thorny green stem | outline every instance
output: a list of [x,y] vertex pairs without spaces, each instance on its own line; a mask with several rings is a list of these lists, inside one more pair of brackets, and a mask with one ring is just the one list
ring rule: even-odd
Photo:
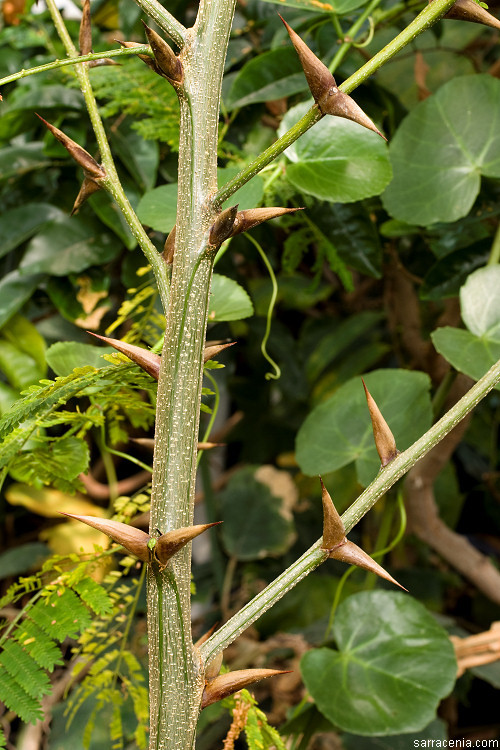
[[[180,126],[176,236],[172,270],[171,291],[158,386],[154,465],[151,498],[150,525],[165,532],[192,524],[193,520],[198,436],[203,369],[203,357],[213,263],[217,248],[209,244],[210,230],[217,214],[210,200],[217,190],[217,152],[220,94],[224,64],[232,22],[235,0],[201,0],[195,26],[186,32],[185,43],[180,55],[184,77],[179,89]],[[192,750],[204,683],[204,675],[198,651],[192,644],[190,592],[191,546],[186,544],[169,562],[164,570],[150,570],[148,574],[148,624],[150,723],[150,750]]]
[[[398,35],[355,73],[339,85],[339,89],[345,93],[349,94],[377,70],[420,34],[434,24],[453,4],[455,0],[434,0]],[[220,206],[241,187],[285,150],[313,125],[323,117],[315,104],[302,118],[299,122],[267,149],[256,159],[218,191],[214,198],[214,205]]]
[[131,48],[123,48],[84,55],[76,57],[69,57],[65,59],[59,59],[52,62],[29,69],[23,69],[0,80],[0,86],[4,85],[29,76],[70,65],[102,59],[131,56],[140,54],[154,57],[149,45],[142,45],[142,46]]
[[[101,154],[102,164],[106,172],[106,177],[101,180],[100,184],[112,195],[119,206],[134,236],[144,253],[152,268],[165,311],[168,307],[169,293],[166,265],[147,235],[125,194],[118,176],[107,137],[104,128],[90,82],[87,65],[82,63],[75,65],[75,70]],[[69,58],[78,58],[77,52],[54,0],[47,0],[47,5],[58,34],[63,43]]]
[[[453,407],[416,442],[379,472],[375,479],[342,516],[347,534],[382,496],[411,468],[451,431],[500,381],[500,359]],[[208,663],[218,653],[227,646],[286,593],[327,558],[327,552],[321,549],[321,538],[309,550],[237,613],[202,645],[200,651],[204,662]]]

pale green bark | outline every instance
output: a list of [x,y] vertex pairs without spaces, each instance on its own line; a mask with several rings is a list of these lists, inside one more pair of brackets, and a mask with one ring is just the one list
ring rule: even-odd
[[[209,1],[201,3],[195,28],[187,30],[180,58],[184,68],[183,90],[180,94],[180,133],[176,246],[171,283],[171,291],[159,381],[151,514],[151,530],[159,529],[163,532],[192,524],[193,517],[199,414],[203,368],[203,356],[211,278],[215,248],[208,246],[208,233],[216,215],[210,200],[217,188],[217,146],[220,90],[225,56],[233,16],[234,0]],[[193,745],[204,680],[192,643],[190,617],[190,544],[175,556],[165,571],[151,570],[148,577],[148,616],[150,679],[151,750],[188,750]]]

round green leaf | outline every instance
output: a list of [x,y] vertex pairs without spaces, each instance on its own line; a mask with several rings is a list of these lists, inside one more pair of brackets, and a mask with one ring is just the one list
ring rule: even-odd
[[390,145],[390,156],[395,176],[383,195],[384,207],[394,218],[414,224],[429,225],[439,222],[450,222],[467,215],[479,191],[481,175],[500,178],[500,81],[488,75],[475,75],[456,78],[443,85],[436,94],[418,105],[403,121]]
[[[380,462],[375,448],[370,417],[360,376],[355,377],[344,384],[326,401],[313,409],[298,431],[296,443],[296,459],[302,471],[309,475],[325,474],[355,461],[358,480],[364,486],[368,485],[375,477],[380,467]],[[405,450],[431,426],[432,414],[429,392],[430,384],[429,377],[425,373],[394,369],[372,371],[364,377],[366,384],[393,433],[399,450]]]
[[3,277],[0,281],[0,326],[4,325],[14,313],[18,311],[32,295],[43,277],[37,274],[29,275],[21,275],[18,268]]
[[466,282],[460,290],[460,298],[462,318],[469,331],[477,336],[484,336],[489,339],[500,342],[500,266],[492,265],[477,270],[469,276]]
[[142,197],[137,207],[137,215],[142,223],[160,232],[169,233],[176,223],[177,201],[177,195],[178,187],[177,183],[171,183],[153,189],[145,193]]
[[[228,553],[240,560],[252,560],[282,554],[289,548],[295,539],[295,532],[287,492],[293,494],[292,501],[296,500],[296,492],[291,479],[283,483],[284,489],[274,481],[278,472],[272,469],[274,475],[270,477],[263,471],[272,467],[260,467],[256,472],[255,467],[245,467],[233,476],[219,498],[222,516],[224,520],[221,533]],[[242,516],[244,511],[244,523]]]
[[2,214],[0,218],[0,235],[2,238],[2,244],[0,248],[0,257],[6,254],[30,237],[42,226],[49,221],[56,220],[61,220],[66,218],[66,214],[58,208],[46,203],[28,203],[11,209]]
[[[434,331],[431,335],[432,341],[437,351],[457,370],[467,375],[475,380],[479,380],[500,358],[500,341],[495,341],[484,336],[480,337],[476,336],[469,331],[451,327],[443,327]],[[500,391],[500,384],[495,388]]]
[[[342,735],[342,746],[343,750],[409,750],[410,748],[429,747],[433,746],[437,748],[447,746],[448,731],[446,723],[440,719],[434,719],[430,724],[417,732],[405,733],[398,735],[391,735],[385,738],[381,737],[363,736],[346,733]],[[434,745],[429,744],[432,741]]]
[[49,223],[30,242],[20,265],[21,274],[48,273],[58,277],[83,270],[93,265],[100,265],[109,261],[115,257],[120,250],[122,244],[112,235],[102,231],[102,226],[87,219],[76,217],[67,217],[63,220]]
[[339,606],[332,631],[339,651],[323,648],[307,652],[301,662],[302,675],[306,686],[322,714],[341,729],[360,735],[388,735],[421,730],[434,718],[438,702],[451,692],[456,678],[456,661],[453,648],[446,632],[420,603],[403,594],[387,591],[373,591],[351,596]]
[[[369,130],[345,118],[326,116],[297,140],[285,153],[292,163],[287,166],[286,173],[287,178],[297,189],[323,200],[342,203],[354,202],[380,193],[388,184],[392,175],[387,146],[381,137]],[[284,118],[279,131],[280,135],[297,122],[310,107],[306,102],[291,109]]]
[[214,274],[212,279],[211,294],[208,318],[209,322],[215,322],[237,320],[249,317],[253,314],[253,306],[250,298],[245,290],[238,283],[231,279],[222,275]]

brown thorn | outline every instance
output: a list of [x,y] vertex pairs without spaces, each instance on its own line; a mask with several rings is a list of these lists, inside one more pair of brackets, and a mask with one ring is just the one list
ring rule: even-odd
[[236,215],[231,235],[232,236],[245,232],[266,221],[290,213],[294,213],[304,209],[301,207],[292,208],[274,207],[261,207],[263,208],[250,209],[238,212]]
[[90,0],[84,0],[82,11],[82,15],[79,32],[79,47],[80,55],[86,55],[92,52],[92,40],[91,19]]
[[182,83],[183,77],[183,68],[182,63],[165,40],[155,31],[149,27],[142,21],[148,41],[150,45],[154,55],[156,63],[162,74],[168,78],[173,83]]
[[165,242],[163,251],[162,256],[166,264],[171,266],[173,263],[175,249],[176,229],[176,224],[170,232],[167,237]]
[[219,344],[210,346],[206,346],[204,350],[204,363],[214,358],[220,353],[227,348],[233,346],[238,342],[228,342],[230,343]]
[[231,236],[239,206],[237,204],[222,211],[218,214],[210,228],[209,237],[209,244],[214,247],[219,247],[227,239]]
[[173,530],[162,535],[157,540],[154,550],[156,558],[162,567],[165,567],[172,556],[188,543],[208,529],[223,522],[214,522],[212,523],[197,525]]
[[51,124],[39,115],[35,113],[38,118],[44,123],[47,128],[66,149],[73,159],[81,166],[88,177],[97,180],[102,179],[106,177],[106,173],[102,166],[98,164],[88,152],[67,136],[62,131]]
[[207,682],[203,694],[201,706],[202,709],[232,694],[254,682],[271,677],[288,673],[292,670],[254,669],[246,669],[244,670],[238,670],[217,676],[213,679]]
[[496,29],[500,29],[500,20],[491,14],[483,7],[473,0],[457,0],[448,12],[444,15],[444,18],[458,20],[462,20],[485,25]]
[[76,212],[77,213],[83,203],[94,193],[100,190],[101,186],[92,179],[85,177],[79,192],[75,200],[73,207],[69,216],[73,216]]
[[319,104],[319,102],[326,92],[333,87],[336,87],[336,83],[332,74],[327,67],[318,58],[301,38],[280,15],[280,17],[284,24],[287,30],[293,45],[299,57],[310,90],[315,102]]
[[91,516],[78,515],[66,513],[61,514],[81,522],[98,530],[110,537],[113,540],[124,547],[142,561],[148,562],[150,558],[150,552],[148,545],[150,538],[146,532],[123,523]]
[[384,579],[407,591],[407,589],[400,584],[381,566],[359,547],[351,541],[346,540],[345,542],[331,551],[329,557],[353,565],[355,565],[375,574]]
[[352,98],[334,86],[325,92],[318,104],[323,114],[329,114],[351,120],[376,133],[387,141],[384,135],[380,132],[372,121]]
[[323,531],[322,548],[330,551],[335,548],[346,539],[346,534],[343,522],[334,505],[331,497],[320,476],[320,481],[322,489],[323,519]]
[[151,351],[135,345],[129,344],[125,342],[97,334],[90,331],[86,331],[91,335],[103,341],[117,350],[126,356],[154,378],[158,381],[161,360],[160,356]]
[[362,380],[372,424],[373,432],[376,448],[381,461],[381,466],[384,467],[392,461],[399,453],[397,449],[394,437],[387,423],[381,413],[375,401],[368,390],[363,378]]

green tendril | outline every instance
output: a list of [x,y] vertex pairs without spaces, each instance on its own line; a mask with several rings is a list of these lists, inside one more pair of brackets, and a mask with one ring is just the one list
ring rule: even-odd
[[271,357],[267,351],[267,342],[270,334],[271,326],[271,320],[277,296],[278,288],[276,277],[269,261],[261,246],[251,235],[247,234],[247,238],[253,243],[260,255],[268,271],[272,285],[272,293],[268,308],[266,320],[266,328],[264,336],[261,343],[261,351],[264,357],[270,364],[274,368],[274,372],[268,372],[265,376],[267,380],[273,379],[276,380],[281,377],[281,371],[278,365]]

